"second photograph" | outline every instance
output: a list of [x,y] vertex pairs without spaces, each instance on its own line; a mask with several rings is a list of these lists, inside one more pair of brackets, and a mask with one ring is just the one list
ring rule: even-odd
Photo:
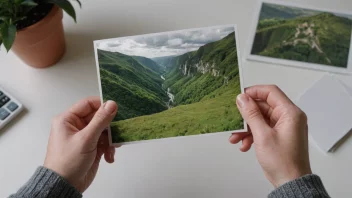
[[260,7],[251,42],[247,48],[249,49],[247,56],[248,59],[266,62],[307,68],[308,69],[315,69],[343,73],[351,71],[348,67],[351,52],[350,48],[351,44],[352,20],[352,15],[344,13],[315,8],[303,7],[282,2],[270,1],[262,1]]

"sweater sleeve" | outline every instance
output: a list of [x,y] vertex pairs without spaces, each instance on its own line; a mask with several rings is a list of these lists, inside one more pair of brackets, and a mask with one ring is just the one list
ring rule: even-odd
[[82,194],[59,175],[53,171],[44,167],[38,167],[34,174],[25,185],[20,188],[17,193],[10,196],[10,198],[23,198],[21,197],[32,198],[36,197],[45,198],[81,198]]
[[312,174],[308,175],[306,175],[295,180],[286,183],[279,187],[273,191],[268,195],[268,198],[330,198],[330,197],[325,189],[321,180],[319,176]]

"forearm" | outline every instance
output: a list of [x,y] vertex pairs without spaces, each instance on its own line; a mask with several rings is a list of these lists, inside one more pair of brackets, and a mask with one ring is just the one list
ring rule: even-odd
[[10,196],[10,198],[16,198],[23,197],[30,198],[39,197],[44,198],[48,197],[53,198],[81,198],[82,196],[80,192],[79,192],[63,178],[59,175],[49,169],[42,167],[38,167],[36,171],[27,183],[19,189],[17,193]]
[[296,197],[303,198],[330,198],[330,197],[325,189],[321,180],[319,176],[312,174],[308,175],[306,175],[295,180],[288,182],[271,192],[268,196],[270,198],[298,198]]

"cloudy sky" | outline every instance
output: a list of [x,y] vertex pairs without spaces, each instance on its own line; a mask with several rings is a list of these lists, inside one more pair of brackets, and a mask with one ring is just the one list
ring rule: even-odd
[[196,30],[189,30],[172,32],[156,34],[152,35],[145,35],[112,39],[107,40],[98,42],[97,45],[98,49],[115,52],[119,52],[124,54],[131,55],[142,56],[150,58],[168,56],[180,55],[190,51],[193,51],[198,49],[205,44],[222,39],[229,34],[234,31],[234,26],[227,26],[225,27],[220,27],[204,28]]

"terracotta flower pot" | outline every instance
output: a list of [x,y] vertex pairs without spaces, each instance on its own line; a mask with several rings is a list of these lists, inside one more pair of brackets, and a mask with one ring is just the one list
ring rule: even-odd
[[36,68],[43,68],[48,67],[56,63],[61,59],[64,54],[65,50],[65,43],[63,27],[62,20],[63,16],[63,12],[61,8],[54,6],[47,16],[38,22],[32,25],[17,32],[14,44],[12,47],[13,52],[24,62],[29,65]]

